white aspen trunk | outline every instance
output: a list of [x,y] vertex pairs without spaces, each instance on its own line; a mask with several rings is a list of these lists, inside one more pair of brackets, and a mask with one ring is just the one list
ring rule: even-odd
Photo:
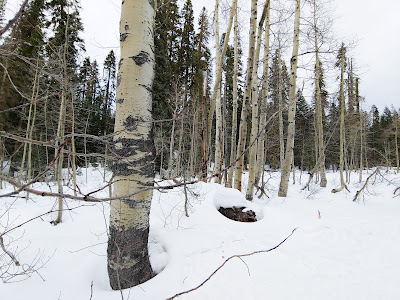
[[167,174],[168,178],[171,178],[172,176],[172,172],[174,157],[174,148],[175,130],[176,120],[178,105],[178,89],[176,84],[175,86],[176,106],[174,111],[172,127],[170,141],[169,157]]
[[[232,28],[233,20],[236,10],[237,0],[233,0],[232,3],[228,24],[225,36],[222,50],[220,53],[221,61],[217,62],[215,84],[213,90],[212,96],[210,102],[210,107],[208,115],[207,124],[207,148],[210,152],[211,141],[211,137],[212,123],[214,114],[216,107],[217,94],[220,93],[220,84],[222,77],[222,61],[225,56],[228,44],[230,33]],[[216,0],[216,11],[215,18],[217,18],[218,10],[218,1]],[[219,39],[216,44],[217,50],[218,52],[220,42]],[[215,30],[219,30],[217,25]]]
[[[4,142],[2,137],[0,137],[0,168],[0,174],[3,175],[4,169]],[[1,178],[0,179],[0,189],[3,189],[3,182]]]
[[[55,151],[55,155],[59,154],[56,165],[56,169],[55,173],[57,177],[58,194],[62,195],[63,191],[63,177],[62,170],[64,159],[64,142],[66,114],[67,104],[66,105],[67,99],[67,60],[68,35],[69,21],[69,14],[67,14],[67,19],[65,29],[65,40],[63,52],[63,62],[62,60],[63,68],[62,95],[61,96],[60,112],[57,133],[57,137],[60,140],[55,145],[62,148],[60,150],[58,153],[58,148],[56,147]],[[63,208],[63,198],[59,195],[58,200],[58,211],[56,220],[53,221],[53,224],[56,225],[62,222]]]
[[[362,175],[364,166],[363,165],[363,154],[364,150],[363,143],[363,119],[361,110],[359,108],[359,113],[360,139],[360,162],[359,169],[360,167],[359,174],[359,182],[362,182]],[[397,162],[398,164],[398,158],[397,154],[398,154],[396,151]],[[397,146],[397,140],[396,143],[396,149],[398,149]],[[358,85],[358,77],[357,79],[357,87]],[[359,105],[359,102],[358,103]],[[397,133],[397,130],[396,131]]]
[[339,96],[341,112],[340,115],[340,139],[339,143],[340,151],[340,159],[339,163],[340,175],[340,179],[341,185],[339,188],[331,190],[333,194],[334,193],[342,191],[346,186],[344,176],[344,156],[345,134],[345,107],[344,84],[344,72],[345,66],[344,55],[342,55],[341,62],[340,61],[341,66],[340,89]]
[[[394,120],[395,124],[395,147],[396,163],[397,173],[398,173],[400,168],[399,155],[398,138],[398,116],[397,112],[396,112]],[[361,121],[361,116],[360,119]]]
[[242,176],[244,165],[244,154],[246,142],[247,130],[247,114],[251,93],[251,89],[253,69],[254,65],[255,45],[255,41],[257,22],[257,0],[252,0],[251,3],[250,30],[249,28],[249,52],[247,62],[247,69],[245,91],[243,100],[242,104],[241,119],[239,129],[239,136],[238,145],[236,153],[237,157],[235,167],[235,172],[234,187],[240,191],[242,190]]
[[291,71],[290,80],[289,101],[288,124],[286,151],[284,163],[283,167],[281,171],[281,179],[278,194],[279,197],[286,197],[287,194],[290,172],[293,156],[294,144],[295,126],[296,100],[296,87],[297,71],[298,57],[299,43],[300,11],[300,0],[296,0],[296,7],[294,27],[293,48],[291,60]]
[[[197,152],[196,154],[197,144],[196,145],[197,137],[197,129],[198,115],[198,111],[195,105],[193,105],[192,117],[193,117],[192,127],[191,138],[190,152],[189,159],[189,164],[190,176],[194,176],[195,174],[195,159]],[[195,102],[197,105],[197,98]]]
[[315,77],[316,99],[317,116],[318,146],[318,159],[316,160],[319,164],[318,168],[321,176],[320,187],[326,187],[327,183],[326,173],[325,166],[325,152],[323,134],[322,109],[320,83],[320,64],[319,57],[318,34],[316,12],[316,0],[312,3],[314,4],[314,30],[315,52]]
[[185,113],[186,109],[187,91],[187,85],[185,85],[185,88],[184,97],[182,100],[182,109],[180,113],[180,122],[179,137],[178,141],[177,158],[175,166],[174,175],[174,177],[181,175],[181,171],[183,168],[182,164],[183,158],[183,145],[184,125]]
[[[215,83],[218,89],[215,102],[216,118],[216,126],[215,145],[215,149],[214,168],[213,172],[216,176],[217,183],[221,184],[222,180],[222,174],[221,174],[223,159],[223,126],[222,113],[221,90],[221,78],[220,81]],[[216,73],[216,77],[219,78],[219,73],[222,72],[222,59],[220,51],[219,21],[219,0],[216,0],[215,5],[215,13],[214,17],[215,23],[215,32],[216,54],[216,62],[217,68]]]
[[152,89],[154,74],[153,28],[156,2],[146,0],[124,0],[121,7],[120,36],[121,56],[117,85],[117,91],[114,144],[114,150],[117,155],[124,158],[114,162],[112,169],[115,176],[113,196],[120,199],[111,201],[109,236],[107,253],[108,257],[108,272],[111,286],[113,290],[128,288],[145,282],[154,276],[149,261],[148,252],[149,215],[152,196],[152,190],[142,191],[147,187],[152,186],[154,178],[154,147],[152,133]]
[[249,144],[251,145],[249,151],[249,176],[246,194],[246,199],[251,201],[253,197],[255,182],[257,146],[256,140],[258,135],[258,127],[259,111],[258,102],[259,104],[258,95],[258,79],[257,75],[259,58],[261,45],[261,38],[262,34],[263,26],[267,13],[269,6],[269,1],[266,0],[262,15],[260,19],[258,28],[257,33],[257,38],[253,70],[252,79],[251,97],[252,99],[252,123],[251,134]]
[[[27,126],[25,136],[28,140],[30,131],[32,119],[32,115],[33,105],[35,98],[39,75],[38,76],[39,71],[38,64],[38,60],[37,62],[32,92],[31,99],[29,107],[29,111],[28,115]],[[21,183],[22,179],[23,173],[25,170],[25,165],[27,149],[28,143],[24,143],[22,160],[21,162],[21,166],[19,172],[18,178],[18,182]]]
[[[280,41],[279,39],[278,59],[279,63],[278,78],[278,110],[279,132],[280,154],[280,169],[282,170],[285,158],[284,132],[283,113],[283,108],[282,89],[283,85],[281,64],[281,50]],[[278,40],[279,38],[279,33],[278,35]]]
[[207,121],[206,108],[207,100],[206,96],[207,92],[207,73],[205,70],[203,73],[203,81],[202,102],[202,130],[201,134],[202,138],[202,143],[201,148],[202,156],[201,177],[204,182],[206,182],[207,178],[208,169],[207,158]]
[[[72,95],[71,106],[72,121],[71,130],[71,143],[72,153],[71,157],[72,163],[72,174],[73,188],[74,196],[78,195],[77,194],[77,188],[76,177],[77,173],[76,162],[76,154],[75,156],[76,151],[75,138],[74,133],[75,133],[74,129],[75,125],[74,103],[73,99],[75,98]],[[104,168],[105,170],[105,165]]]
[[[234,164],[236,157],[236,149],[237,145],[236,141],[237,137],[237,118],[238,96],[238,54],[238,30],[237,11],[237,7],[236,7],[234,23],[234,63],[233,86],[233,92],[232,123],[231,146],[230,161],[230,165]],[[227,181],[227,187],[231,188],[232,186],[234,170],[233,165],[229,169]]]
[[[61,194],[63,193],[62,171],[64,156],[64,133],[65,125],[66,105],[65,92],[63,89],[61,98],[60,111],[59,119],[58,123],[57,136],[60,139],[56,142],[55,157],[58,153],[57,163],[55,165],[55,174],[57,182],[58,189],[58,193]],[[62,221],[63,205],[63,200],[61,196],[58,199],[58,210],[57,217],[53,224],[56,225]],[[59,152],[59,147],[61,148]]]
[[268,70],[269,55],[270,33],[270,1],[268,0],[268,6],[266,15],[265,26],[264,56],[263,67],[263,73],[262,86],[260,106],[261,106],[260,113],[260,119],[259,130],[265,132],[260,135],[258,143],[257,156],[256,170],[255,177],[255,184],[259,183],[260,175],[261,177],[264,169],[265,157],[265,151],[266,121],[267,112],[266,107],[267,107],[268,85]]
[[[37,111],[37,107],[36,100],[38,99],[39,89],[39,83],[40,77],[38,76],[37,86],[36,93],[34,100],[33,109],[32,123],[29,130],[29,139],[32,140],[33,138],[33,129],[35,125]],[[32,167],[32,143],[29,143],[28,150],[27,170],[27,182],[31,181]],[[29,199],[29,192],[27,192],[26,197],[26,201],[30,200]]]

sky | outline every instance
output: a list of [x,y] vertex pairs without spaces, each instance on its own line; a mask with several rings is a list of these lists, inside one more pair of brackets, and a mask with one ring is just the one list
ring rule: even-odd
[[[357,41],[356,46],[349,54],[355,58],[356,71],[360,78],[360,91],[365,100],[364,109],[368,109],[373,104],[377,106],[381,112],[385,106],[400,107],[400,95],[397,91],[400,83],[400,61],[397,57],[400,50],[400,34],[400,26],[397,20],[400,9],[400,1],[394,0],[367,1],[361,0],[335,0],[334,4],[336,17],[334,29],[338,38],[347,41]],[[118,54],[119,42],[119,28],[120,6],[121,0],[81,0],[81,14],[85,29],[83,36],[86,42],[87,54],[101,63],[112,48]],[[202,7],[206,6],[210,15],[212,13],[215,0],[204,0],[200,1],[192,0],[195,13],[196,21]],[[14,10],[20,0],[8,0],[8,13]],[[244,12],[248,9],[250,0],[239,0],[240,6]],[[243,16],[244,21],[248,19]]]

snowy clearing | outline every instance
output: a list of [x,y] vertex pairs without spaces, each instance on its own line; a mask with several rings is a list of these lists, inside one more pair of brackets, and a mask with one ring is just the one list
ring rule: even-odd
[[[199,183],[189,187],[189,217],[185,216],[183,187],[164,193],[154,191],[150,220],[149,252],[153,269],[158,275],[140,286],[123,291],[123,299],[165,299],[178,293],[195,287],[204,281],[230,256],[267,250],[279,244],[296,228],[292,236],[278,248],[273,251],[230,260],[200,288],[177,299],[400,299],[400,201],[400,197],[394,197],[393,192],[400,184],[400,177],[395,174],[385,174],[382,169],[382,176],[372,178],[367,190],[356,203],[351,200],[363,184],[353,183],[349,185],[350,192],[330,193],[331,189],[339,186],[339,173],[328,173],[328,187],[324,190],[312,184],[309,190],[301,191],[309,175],[297,173],[295,185],[290,184],[288,198],[276,197],[280,175],[276,172],[267,173],[265,178],[268,182],[268,197],[248,202],[240,192],[211,183]],[[82,299],[109,300],[122,298],[120,291],[112,291],[108,283],[106,253],[109,203],[93,204],[67,200],[68,211],[64,212],[64,221],[56,227],[48,224],[56,215],[48,214],[34,220],[4,236],[4,243],[7,249],[16,254],[21,267],[12,266],[9,270],[0,269],[0,273],[5,278],[4,272],[21,272],[33,264],[38,270],[28,274],[30,278],[20,275],[0,284],[0,299],[39,299],[43,300],[66,299]],[[2,198],[0,208],[0,223],[2,232],[44,213],[56,205],[56,200],[31,195],[28,202],[23,198]],[[221,215],[217,209],[221,207],[244,206],[255,211],[258,221],[254,223],[235,222]],[[84,169],[79,179],[79,186],[84,193],[104,186],[101,169],[90,168],[86,184]],[[56,189],[54,186],[36,183],[33,187],[41,190]],[[1,250],[0,265],[4,266],[11,259]],[[95,196],[108,197],[107,189]],[[352,179],[355,183],[359,176],[353,173]],[[8,184],[3,191],[13,191]]]

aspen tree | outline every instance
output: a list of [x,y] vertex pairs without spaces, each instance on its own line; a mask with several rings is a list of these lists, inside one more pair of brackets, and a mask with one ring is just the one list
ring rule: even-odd
[[316,101],[317,127],[316,125],[318,140],[317,138],[318,150],[318,155],[316,161],[319,165],[318,168],[321,176],[320,187],[326,187],[327,181],[325,167],[325,152],[323,134],[322,111],[321,91],[320,86],[320,66],[319,55],[318,36],[318,32],[316,10],[316,0],[314,0],[313,3],[314,34],[315,50],[315,87]]
[[[238,22],[237,17],[238,19],[237,5],[236,7],[234,23],[234,63],[233,86],[233,92],[232,123],[231,143],[230,164],[232,164],[236,158],[236,151],[237,129],[237,119],[238,97],[238,77],[239,63],[238,58],[239,54],[238,47]],[[227,187],[231,188],[233,179],[234,169],[232,165],[229,169],[227,181]]]
[[289,179],[293,156],[295,125],[296,101],[297,96],[296,91],[297,68],[298,62],[299,39],[300,15],[300,0],[296,0],[296,6],[294,26],[293,48],[291,60],[291,70],[290,79],[289,100],[288,125],[285,158],[283,167],[281,171],[281,179],[278,194],[279,197],[286,197],[288,188]]
[[278,41],[279,45],[278,50],[278,64],[279,68],[278,69],[278,110],[279,132],[279,144],[280,156],[279,154],[280,160],[279,159],[280,164],[279,166],[282,171],[285,157],[284,130],[283,113],[283,94],[282,96],[283,90],[283,78],[281,63],[282,65],[281,50],[280,37],[280,33],[278,33]]
[[[215,102],[216,120],[215,148],[214,173],[217,174],[217,181],[220,185],[222,181],[222,175],[221,173],[223,161],[223,126],[222,113],[221,90],[221,82],[215,82],[218,89]],[[222,59],[220,49],[219,21],[219,0],[216,0],[215,5],[215,13],[214,17],[215,23],[215,31],[216,53],[216,66],[217,64],[216,76],[218,79],[218,74],[220,71],[222,75]]]
[[153,275],[148,256],[149,213],[152,196],[152,190],[139,192],[149,186],[154,179],[153,161],[154,159],[152,133],[152,87],[154,75],[153,28],[156,2],[146,0],[124,0],[121,7],[120,36],[120,45],[121,57],[117,85],[114,145],[114,151],[118,156],[124,158],[114,162],[112,169],[115,177],[114,188],[114,197],[121,198],[111,202],[109,236],[107,253],[108,257],[108,270],[109,278],[112,289],[122,289],[131,287],[149,280]]
[[[394,135],[395,141],[394,139],[395,145],[395,150],[396,164],[397,174],[400,170],[399,151],[398,142],[398,133],[399,117],[398,113],[395,109],[393,113],[394,126],[395,131]],[[358,77],[356,82],[357,84],[358,87]]]
[[346,59],[345,57],[346,49],[343,43],[339,51],[338,58],[337,66],[339,66],[341,71],[340,80],[340,89],[339,93],[340,109],[340,138],[339,142],[340,158],[339,157],[340,178],[341,186],[338,188],[331,191],[333,193],[339,192],[343,190],[346,186],[344,178],[344,154],[345,132],[345,107],[344,84],[344,74],[346,66]]
[[363,181],[362,180],[362,174],[364,166],[363,165],[363,154],[364,150],[363,139],[363,116],[362,111],[360,107],[360,103],[359,86],[359,79],[357,76],[356,81],[356,97],[357,109],[357,113],[359,117],[359,121],[360,139],[360,147],[359,166],[359,182]]
[[244,154],[246,142],[247,130],[247,121],[248,107],[251,95],[251,89],[253,70],[254,65],[255,47],[256,38],[257,16],[257,0],[252,0],[251,3],[250,30],[249,28],[249,50],[247,62],[247,69],[245,89],[242,105],[241,117],[239,129],[239,137],[237,149],[236,153],[237,157],[235,166],[235,170],[234,187],[240,191],[242,190],[242,176],[244,165]]
[[[261,96],[260,107],[261,105],[260,114],[260,122],[259,126],[260,130],[265,130],[267,113],[266,106],[267,108],[268,83],[268,70],[269,55],[270,33],[270,3],[268,6],[265,23],[265,33],[264,50],[263,73],[262,87]],[[256,171],[255,176],[255,184],[258,184],[259,179],[262,175],[264,169],[265,155],[265,134],[261,134],[258,142]]]
[[[228,45],[229,38],[232,27],[235,11],[236,13],[237,0],[233,0],[232,4],[227,28],[222,49],[219,55],[221,59],[217,61],[216,72],[216,77],[212,95],[210,102],[210,107],[208,115],[207,124],[207,141],[208,145],[207,146],[208,151],[210,150],[211,142],[211,138],[212,122],[214,114],[216,107],[218,92],[220,96],[220,87],[222,76],[222,61],[225,56]],[[218,0],[216,0],[216,7],[215,18],[217,18],[218,10]],[[217,53],[219,50],[219,41],[217,41],[216,45],[217,49]],[[221,128],[222,126],[222,117],[221,119]],[[216,29],[217,31],[218,26],[217,24]],[[217,126],[218,129],[218,123]]]
[[270,1],[266,1],[259,23],[257,33],[257,38],[253,70],[252,79],[251,97],[252,99],[252,124],[250,142],[251,146],[249,152],[249,176],[246,194],[246,200],[252,200],[253,196],[255,181],[256,164],[257,146],[255,142],[257,138],[259,129],[258,126],[259,112],[258,101],[259,103],[258,96],[257,73],[259,57],[261,45],[261,40],[263,25],[269,10]]

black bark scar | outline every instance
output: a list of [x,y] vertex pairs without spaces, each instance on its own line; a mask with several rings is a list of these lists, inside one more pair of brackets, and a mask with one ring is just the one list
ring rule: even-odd
[[136,65],[141,66],[145,63],[150,61],[149,55],[150,54],[144,51],[141,51],[138,55],[129,57],[132,58],[136,64]]

